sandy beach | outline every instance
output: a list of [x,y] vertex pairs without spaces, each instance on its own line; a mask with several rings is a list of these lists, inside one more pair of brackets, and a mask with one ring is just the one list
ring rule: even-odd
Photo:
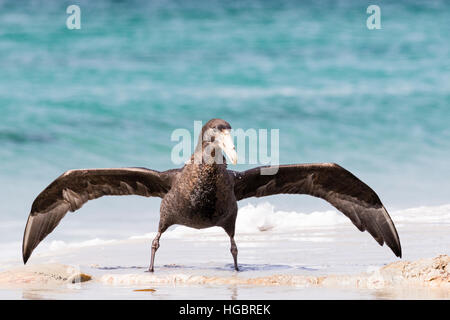
[[[79,243],[52,242],[40,249],[27,266],[21,266],[20,260],[11,259],[2,262],[0,277],[0,297],[7,299],[94,299],[347,299],[450,299],[450,258],[447,254],[450,241],[449,225],[446,221],[450,212],[450,206],[404,210],[392,213],[393,219],[397,224],[404,248],[404,259],[396,259],[386,247],[379,247],[368,234],[358,232],[350,222],[338,212],[328,211],[302,215],[298,213],[277,211],[268,203],[257,206],[249,205],[241,209],[237,227],[238,231],[236,239],[239,249],[240,272],[234,272],[226,235],[218,228],[197,230],[179,226],[167,232],[162,239],[154,274],[145,272],[148,266],[149,248],[153,233],[116,240],[95,239]],[[297,225],[283,223],[289,215],[298,214]]]

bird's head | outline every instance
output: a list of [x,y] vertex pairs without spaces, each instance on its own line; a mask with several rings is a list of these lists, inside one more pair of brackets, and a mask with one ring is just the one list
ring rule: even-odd
[[231,134],[231,127],[229,123],[221,119],[212,119],[203,126],[200,138],[197,147],[197,151],[202,150],[202,161],[206,161],[208,163],[214,162],[219,163],[223,163],[223,158],[222,153],[216,151],[220,150],[228,157],[233,164],[237,164],[237,155]]

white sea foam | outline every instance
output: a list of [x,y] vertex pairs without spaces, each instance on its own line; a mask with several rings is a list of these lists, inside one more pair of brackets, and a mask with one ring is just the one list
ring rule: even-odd
[[445,223],[450,225],[450,204],[445,205],[429,207],[425,207],[425,206],[392,212],[391,216],[394,220],[394,222],[399,222],[422,223]]
[[[239,210],[236,226],[236,235],[240,241],[259,239],[278,239],[282,236],[293,241],[312,242],[329,242],[334,240],[329,229],[352,225],[349,219],[344,215],[336,210],[322,211],[307,213],[301,212],[276,210],[275,206],[267,201],[256,205],[248,204]],[[393,211],[390,214],[397,226],[407,223],[428,223],[433,224],[438,223],[443,226],[448,225],[450,229],[450,205],[427,207],[422,207]],[[153,239],[157,233],[153,232],[134,236],[124,239],[102,239],[98,238],[82,241],[72,241],[54,240],[48,243],[43,242],[40,246],[40,252],[53,252],[63,250],[95,246],[112,245],[126,242]],[[225,241],[228,237],[222,228],[215,227],[199,230],[182,226],[177,226],[165,233],[164,238],[173,239],[213,241]],[[20,249],[20,242],[16,242],[9,244],[3,244],[12,252],[2,252],[1,258],[9,258],[13,256],[18,256]],[[257,244],[248,244],[256,247]]]
[[[248,204],[239,210],[236,225],[236,234],[242,238],[254,235],[261,235],[288,234],[293,240],[314,241],[331,241],[318,232],[311,234],[307,237],[301,237],[295,235],[300,232],[319,230],[322,228],[331,228],[344,225],[351,225],[350,220],[343,214],[337,210],[321,211],[306,213],[294,211],[286,211],[276,210],[275,206],[267,201],[256,205]],[[398,223],[448,223],[450,226],[450,205],[441,205],[443,206],[425,207],[421,207],[394,211],[390,213],[394,221]],[[210,240],[226,238],[223,228],[215,227],[199,230],[183,226],[177,226],[172,230],[165,232],[164,237],[175,239],[196,239],[201,238]],[[130,239],[150,239],[154,238],[155,232],[143,235],[130,237]]]
[[[294,238],[296,233],[304,231],[319,230],[322,228],[330,228],[345,225],[351,225],[350,220],[343,214],[336,210],[322,211],[307,213],[292,211],[286,211],[276,210],[275,206],[267,201],[256,205],[248,204],[239,210],[236,225],[236,234],[241,235],[256,235],[286,233],[291,233]],[[411,208],[403,210],[398,210],[390,213],[394,221],[402,223],[406,222],[411,223],[448,223],[450,226],[450,205],[444,205],[440,206]],[[176,226],[175,228],[166,232],[163,237],[173,239],[206,238],[210,239],[226,237],[223,229],[219,227],[213,227],[199,230],[183,226]],[[63,241],[52,241],[50,245],[51,250],[109,244],[117,240],[104,240],[98,238],[80,242],[67,243]],[[157,233],[152,232],[141,235],[132,236],[127,239],[131,240],[148,239],[153,239]],[[317,232],[308,237],[312,240],[317,239],[316,235],[323,236]]]
[[53,251],[70,248],[78,248],[102,245],[115,243],[118,240],[104,240],[97,238],[89,240],[80,242],[69,242],[69,243],[59,240],[54,240],[50,243],[49,248],[52,252]]
[[276,210],[274,206],[268,202],[264,202],[255,206],[251,204],[247,205],[240,210],[237,219],[236,232],[241,233],[250,233],[270,231],[285,232],[299,230],[303,230],[314,227],[328,227],[348,222],[348,218],[336,211],[326,211],[320,212],[304,213],[293,211],[282,211]]
[[[243,235],[251,235],[295,232],[309,230],[313,228],[330,227],[349,222],[348,218],[336,211],[330,211],[306,213],[282,211],[276,210],[274,206],[268,202],[265,202],[257,205],[249,204],[243,207],[239,210],[236,224],[236,234]],[[193,238],[198,239],[199,237],[211,239],[226,237],[223,229],[219,227],[215,227],[199,230],[183,226],[176,226],[173,230],[167,231],[164,235],[165,238],[182,238],[186,239]],[[144,235],[130,237],[130,239],[154,238],[155,233],[149,233]]]

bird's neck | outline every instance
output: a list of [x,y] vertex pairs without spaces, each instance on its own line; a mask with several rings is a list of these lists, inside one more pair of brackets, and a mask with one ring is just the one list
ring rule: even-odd
[[199,143],[196,148],[190,159],[190,164],[198,165],[206,168],[209,167],[227,167],[226,159],[220,150],[213,147],[211,144],[203,142],[202,144]]
[[227,166],[226,159],[221,154],[222,160],[223,161],[212,161],[208,158],[206,159],[200,154],[196,154],[194,153],[191,157],[188,163],[189,165],[193,166],[197,166],[197,167],[206,169],[211,168],[226,168]]

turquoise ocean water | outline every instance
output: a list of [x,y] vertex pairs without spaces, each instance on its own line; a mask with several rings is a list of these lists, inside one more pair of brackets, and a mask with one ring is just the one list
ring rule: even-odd
[[[170,153],[175,143],[169,138],[175,128],[193,129],[193,120],[206,121],[214,117],[225,118],[235,128],[280,129],[280,163],[337,162],[350,170],[375,189],[389,209],[450,204],[450,3],[445,1],[375,1],[381,8],[381,30],[368,30],[366,9],[373,1],[6,1],[0,1],[0,214],[2,243],[19,242],[33,198],[54,179],[67,169],[99,167],[143,166],[160,170],[172,168]],[[133,197],[126,199],[102,199],[86,205],[81,214],[66,218],[86,238],[121,232],[155,230],[159,200]],[[289,196],[268,199],[283,209],[306,211],[325,207],[321,201]],[[66,25],[66,7],[75,3],[81,7],[81,30],[67,30]],[[57,232],[70,233],[73,228],[66,227]],[[241,165],[233,169],[242,170],[251,166]],[[148,211],[144,221],[141,214]]]

